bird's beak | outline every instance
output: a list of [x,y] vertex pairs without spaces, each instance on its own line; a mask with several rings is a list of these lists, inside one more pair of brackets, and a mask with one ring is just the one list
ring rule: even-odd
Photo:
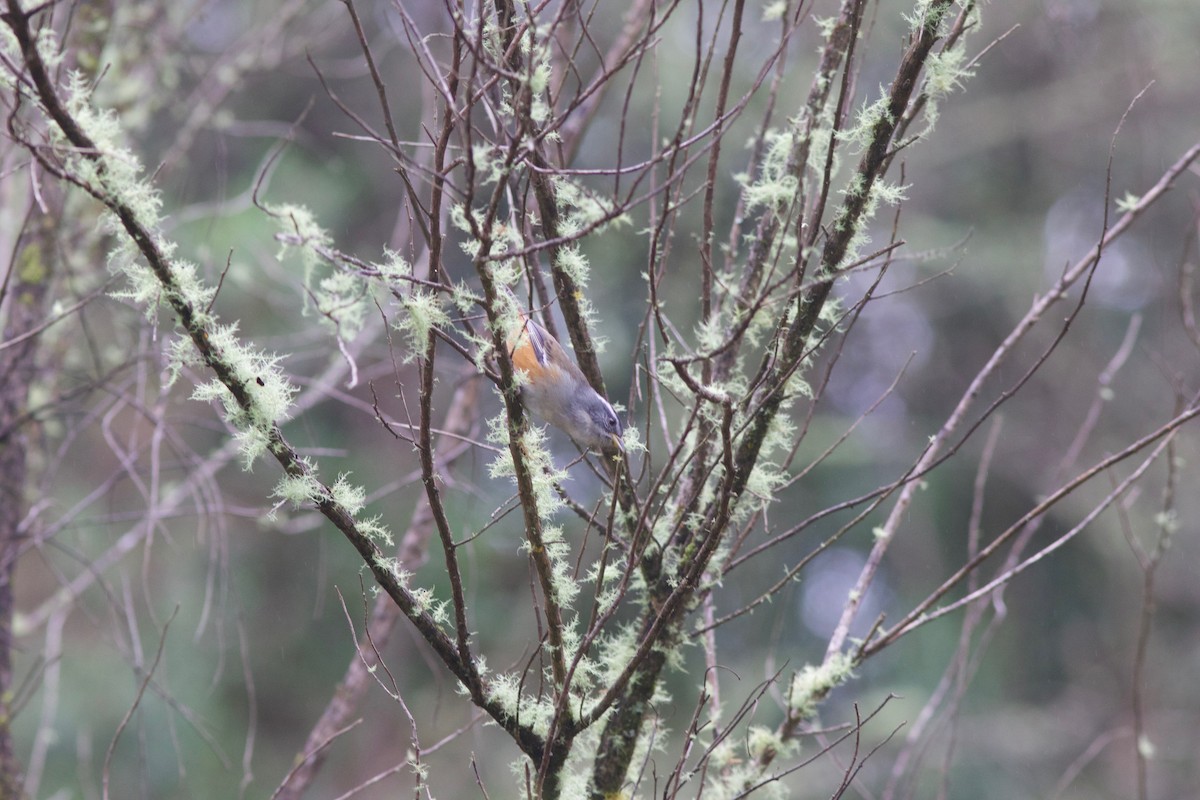
[[616,434],[610,434],[611,439],[616,449],[623,457],[626,453],[622,437]]

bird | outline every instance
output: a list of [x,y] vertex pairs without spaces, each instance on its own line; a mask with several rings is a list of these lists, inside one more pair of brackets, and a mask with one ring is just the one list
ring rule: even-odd
[[509,334],[507,344],[513,367],[525,373],[520,392],[525,406],[544,421],[566,433],[581,449],[597,451],[612,458],[624,454],[623,429],[620,420],[610,403],[591,387],[581,371],[554,337],[529,316],[518,310],[519,322]]

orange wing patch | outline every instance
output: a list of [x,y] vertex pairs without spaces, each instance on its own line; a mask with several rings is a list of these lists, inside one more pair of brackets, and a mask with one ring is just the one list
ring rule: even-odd
[[516,335],[509,337],[510,356],[515,368],[526,373],[530,382],[536,382],[544,377],[546,360],[546,350],[541,332],[533,321],[522,315],[522,325]]

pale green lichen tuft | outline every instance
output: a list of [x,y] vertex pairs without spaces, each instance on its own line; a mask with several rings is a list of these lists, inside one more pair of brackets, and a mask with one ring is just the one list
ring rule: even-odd
[[924,30],[933,32],[940,36],[944,36],[946,32],[943,27],[948,23],[949,14],[955,3],[938,4],[936,0],[917,0],[912,12],[902,16],[910,26],[910,30],[914,35]]
[[[529,473],[539,515],[544,521],[552,518],[563,504],[555,488],[555,484],[565,480],[568,474],[555,466],[547,444],[547,436],[544,428],[527,424],[518,441],[523,461]],[[507,415],[502,413],[488,420],[489,431],[488,441],[499,446],[499,452],[489,467],[489,474],[493,478],[515,477],[515,469],[509,444],[509,429]]]
[[1122,198],[1116,199],[1116,206],[1117,210],[1123,213],[1128,213],[1136,209],[1138,205],[1141,201],[1141,197],[1127,191]]
[[1172,535],[1180,529],[1180,523],[1177,511],[1173,509],[1159,512],[1154,515],[1154,524],[1162,530],[1166,535]]
[[558,235],[564,237],[577,237],[588,231],[602,232],[610,226],[630,223],[630,217],[625,214],[616,214],[616,204],[610,199],[601,197],[589,191],[582,185],[565,176],[558,176],[553,181],[555,201],[560,213]]
[[635,425],[630,425],[624,429],[622,436],[622,441],[626,453],[646,452],[646,444],[641,440],[639,430]]
[[565,273],[579,286],[586,286],[589,279],[589,267],[587,259],[581,252],[577,246],[571,245],[566,245],[559,248],[556,254],[555,263],[556,267]]
[[323,487],[313,474],[310,465],[305,465],[309,467],[299,474],[285,474],[281,477],[274,490],[272,496],[278,498],[296,508],[309,505],[318,502],[324,494]]
[[831,690],[853,677],[854,659],[850,654],[838,652],[830,656],[819,666],[808,665],[794,675],[787,697],[788,706],[800,717],[806,719],[815,716],[819,704]]
[[[67,112],[96,147],[95,153],[83,154],[68,146],[62,133],[56,126],[51,130],[52,143],[64,146],[67,165],[76,178],[122,205],[145,230],[155,231],[161,223],[161,199],[155,189],[142,178],[142,166],[131,150],[121,144],[123,133],[116,115],[109,111],[96,109],[91,103],[90,83],[82,73],[72,71],[68,77],[65,94]],[[120,229],[120,222],[114,216],[106,225]]]
[[[304,313],[315,313],[323,325],[327,326],[333,334],[344,340],[353,340],[362,331],[369,314],[373,312],[375,303],[372,292],[373,281],[371,276],[338,264],[332,257],[333,238],[317,221],[312,211],[300,204],[273,204],[265,207],[279,225],[281,246],[276,258],[285,263],[292,258],[297,258],[303,269],[304,299]],[[396,253],[387,253],[388,259],[381,265],[375,265],[382,280],[386,283],[411,273],[404,261]]]
[[750,727],[747,732],[746,743],[747,754],[752,761],[761,762],[772,759],[779,755],[792,753],[797,749],[794,740],[787,742],[774,730],[765,726],[757,725]]
[[[244,468],[249,469],[258,458],[264,454],[271,440],[274,427],[288,419],[295,387],[287,381],[279,366],[280,357],[256,350],[246,344],[237,336],[237,324],[213,325],[205,334],[210,351],[232,374],[232,378],[241,388],[248,405],[244,408],[227,385],[216,378],[197,386],[191,398],[201,402],[219,401],[224,417],[236,430],[235,436],[239,443]],[[183,365],[203,362],[191,339],[181,337],[170,349],[169,382],[174,381]]]
[[743,194],[748,210],[763,207],[779,210],[788,206],[794,201],[799,185],[799,179],[789,167],[791,155],[795,144],[795,135],[790,131],[769,130],[765,135],[766,147],[758,179],[744,185]]
[[334,271],[309,285],[309,297],[323,323],[331,326],[337,335],[347,340],[353,340],[362,331],[368,315],[374,306],[369,281],[362,276],[345,271]]
[[764,4],[762,12],[762,21],[773,21],[781,19],[787,10],[788,6],[787,0],[768,0]]
[[345,508],[347,512],[353,516],[357,516],[365,505],[365,488],[349,483],[349,473],[340,473],[330,490],[331,499]]
[[281,233],[290,238],[281,243],[281,247],[277,257],[281,262],[293,255],[297,254],[306,268],[314,266],[324,258],[320,250],[332,246],[332,237],[317,222],[314,214],[306,207],[299,204],[285,203],[283,204],[266,204],[265,208],[276,220]]
[[441,298],[429,291],[416,290],[401,296],[400,301],[403,313],[394,324],[394,328],[405,335],[408,345],[408,353],[404,360],[410,360],[414,354],[423,354],[427,347],[427,341],[431,331],[448,325],[450,320],[443,307]]
[[370,518],[354,520],[360,532],[373,541],[383,547],[390,547],[394,545],[394,539],[389,529],[383,524],[381,514]]
[[823,40],[827,41],[832,37],[833,33],[837,26],[838,18],[835,16],[827,17],[814,17],[813,21],[817,28],[820,36]]

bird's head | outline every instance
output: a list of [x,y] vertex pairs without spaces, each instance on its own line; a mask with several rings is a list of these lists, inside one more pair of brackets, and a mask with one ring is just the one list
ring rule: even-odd
[[572,412],[570,416],[570,428],[567,432],[581,446],[612,456],[624,454],[623,429],[620,420],[611,405],[589,386],[584,385],[576,392],[572,402]]

